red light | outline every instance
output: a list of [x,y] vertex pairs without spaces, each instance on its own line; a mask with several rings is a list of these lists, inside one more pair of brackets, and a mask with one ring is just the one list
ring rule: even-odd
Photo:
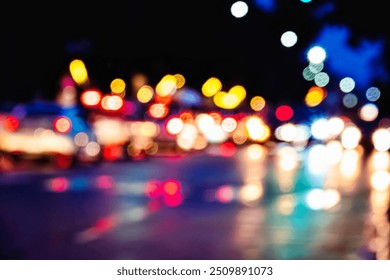
[[275,114],[276,118],[280,121],[287,121],[291,119],[293,117],[294,113],[293,109],[289,106],[287,105],[283,105],[281,106],[280,106],[276,109]]
[[176,207],[183,203],[184,198],[182,194],[181,193],[177,193],[174,195],[164,196],[164,202],[167,206],[172,207]]
[[148,200],[147,207],[151,212],[155,212],[162,208],[163,204],[161,201],[157,200],[150,200],[149,202]]
[[162,119],[168,115],[169,111],[169,109],[167,105],[163,103],[155,103],[149,106],[148,112],[150,116],[156,119]]
[[234,192],[232,187],[228,185],[222,185],[224,186],[220,186],[217,190],[215,196],[217,200],[223,203],[227,203],[232,201],[234,197]]
[[55,162],[57,167],[65,169],[71,167],[73,162],[73,157],[71,155],[67,155],[57,154],[55,158]]
[[127,115],[131,115],[135,113],[136,111],[136,104],[135,106],[134,102],[127,100],[125,100],[124,103],[122,110],[123,114]]
[[8,116],[6,117],[5,118],[3,124],[4,129],[10,132],[14,132],[19,126],[19,120],[14,116]]
[[152,181],[147,182],[145,189],[145,193],[148,197],[152,198],[156,198],[160,196],[161,196],[162,192],[161,191],[161,184],[160,182],[155,180],[150,180]]
[[102,98],[102,94],[100,91],[96,90],[85,90],[87,91],[82,92],[80,96],[80,100],[82,104],[86,107],[92,107],[97,106],[100,102]]
[[123,150],[121,146],[111,145],[109,146],[105,146],[102,151],[103,158],[108,161],[114,161],[119,159],[123,157]]
[[54,191],[55,192],[63,192],[67,190],[69,186],[69,183],[67,179],[63,177],[59,177],[52,179],[50,183],[50,189]]
[[101,175],[96,178],[96,184],[98,188],[103,189],[109,189],[113,188],[114,184],[112,177],[108,175]]
[[174,195],[180,191],[180,186],[179,182],[178,182],[174,180],[169,180],[164,183],[164,190],[165,194],[170,195]]
[[57,118],[54,120],[54,129],[58,132],[64,134],[68,133],[71,130],[72,124],[70,119],[66,117],[62,116]]
[[96,221],[95,228],[100,232],[105,232],[112,228],[115,224],[115,219],[112,217],[102,217]]
[[183,194],[181,192],[181,184],[176,180],[173,179],[162,182],[155,180],[151,180],[146,184],[145,189],[145,193],[148,197],[152,199],[148,205],[149,209],[154,211],[160,209],[164,204],[170,207],[174,207],[178,206],[183,202],[184,198]]
[[178,206],[183,202],[184,198],[182,193],[181,192],[181,186],[179,182],[175,180],[168,180],[164,183],[163,187],[164,191],[164,195],[163,199],[165,204],[170,207],[174,207]]
[[229,157],[233,156],[236,152],[237,149],[235,144],[231,142],[226,142],[220,145],[220,152],[223,157]]

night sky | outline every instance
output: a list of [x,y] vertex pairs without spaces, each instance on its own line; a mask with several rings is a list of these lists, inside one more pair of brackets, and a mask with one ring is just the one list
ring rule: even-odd
[[[249,12],[245,18],[234,18],[230,13],[230,6],[235,1],[162,1],[136,0],[130,1],[88,2],[64,1],[41,4],[36,2],[22,3],[10,3],[11,8],[4,12],[11,14],[2,18],[2,80],[1,101],[25,102],[36,98],[53,99],[58,90],[60,77],[68,72],[68,65],[72,59],[79,58],[85,62],[93,84],[105,91],[109,90],[109,81],[118,77],[126,79],[134,73],[142,72],[148,75],[152,84],[168,73],[181,73],[186,77],[187,85],[199,90],[204,81],[211,76],[218,76],[227,88],[239,83],[245,86],[249,96],[262,95],[272,102],[277,103],[301,101],[311,84],[302,78],[302,70],[306,66],[305,51],[317,40],[324,42],[319,36],[326,26],[347,28],[348,36],[344,45],[357,61],[339,72],[334,71],[334,86],[342,76],[354,75],[366,73],[374,73],[362,83],[361,91],[371,85],[378,86],[382,92],[381,107],[389,103],[389,40],[385,1],[312,1],[306,4],[300,1],[248,0]],[[290,48],[283,47],[280,42],[281,33],[291,29],[298,34],[298,43]],[[363,58],[376,41],[382,47],[363,63]],[[340,53],[341,60],[345,56]]]

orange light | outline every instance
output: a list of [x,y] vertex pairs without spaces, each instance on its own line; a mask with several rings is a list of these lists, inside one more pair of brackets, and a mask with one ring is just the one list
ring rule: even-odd
[[171,104],[173,100],[173,96],[172,95],[168,95],[162,96],[157,94],[153,97],[155,97],[155,101],[158,103],[163,103],[167,105]]
[[327,94],[325,89],[321,87],[316,86],[312,86],[308,91],[305,97],[305,104],[310,107],[314,107],[318,105],[325,99]]
[[192,122],[194,121],[194,117],[192,113],[190,112],[183,112],[182,114],[181,112],[180,119],[185,123]]

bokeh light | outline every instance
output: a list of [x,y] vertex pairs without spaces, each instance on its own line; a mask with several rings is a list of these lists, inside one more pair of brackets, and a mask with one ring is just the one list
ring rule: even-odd
[[278,106],[275,111],[275,117],[280,121],[286,121],[290,120],[293,116],[294,115],[294,111],[292,107],[288,105],[280,105],[282,106]]
[[310,48],[307,53],[307,58],[310,63],[317,64],[322,63],[325,61],[326,57],[326,53],[325,49],[320,46],[314,46]]
[[296,33],[292,31],[287,31],[283,33],[280,39],[282,45],[288,48],[293,46],[297,43],[298,37]]
[[377,101],[380,97],[381,95],[381,91],[376,87],[369,87],[366,91],[365,96],[366,94],[366,97],[369,101],[373,102]]
[[69,65],[69,69],[71,76],[75,82],[79,85],[83,85],[86,84],[89,79],[88,72],[86,67],[83,61],[79,59],[74,59],[76,60],[72,60]]
[[341,79],[339,83],[340,90],[345,93],[348,93],[354,90],[355,86],[355,80],[350,77],[346,77],[342,79]]
[[381,152],[388,151],[390,148],[390,132],[389,128],[379,128],[375,130],[372,135],[372,140],[374,147],[376,150]]
[[236,1],[231,5],[231,9],[230,10],[232,15],[236,18],[241,18],[245,16],[248,12],[249,8],[247,3],[243,1]]

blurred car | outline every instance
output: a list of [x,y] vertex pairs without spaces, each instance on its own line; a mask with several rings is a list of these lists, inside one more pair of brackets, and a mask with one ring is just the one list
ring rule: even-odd
[[2,116],[0,120],[1,124],[0,129],[0,151],[7,156],[11,156],[14,162],[21,163],[26,162],[31,163],[52,165],[58,167],[67,168],[78,162],[91,161],[96,161],[100,154],[100,145],[95,141],[95,137],[87,122],[78,113],[77,108],[63,108],[54,103],[48,102],[34,102],[32,103],[16,105],[10,113]]

